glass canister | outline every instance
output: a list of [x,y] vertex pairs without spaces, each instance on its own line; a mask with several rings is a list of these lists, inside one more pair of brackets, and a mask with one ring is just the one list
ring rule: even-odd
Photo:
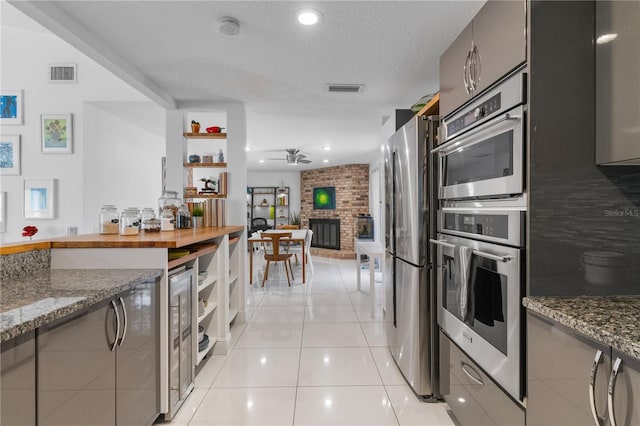
[[179,229],[187,229],[191,228],[191,214],[188,209],[186,205],[183,205],[179,208],[176,223],[176,227]]
[[116,207],[112,205],[103,205],[100,212],[99,221],[99,234],[118,234],[119,230],[119,222],[118,213]]
[[173,231],[175,227],[175,217],[171,208],[168,206],[163,209],[160,217],[161,225],[161,231]]
[[159,199],[158,202],[158,209],[159,215],[161,215],[165,207],[169,207],[172,211],[175,220],[177,216],[178,210],[182,203],[181,199],[178,196],[178,191],[165,191]]
[[143,208],[141,215],[141,222],[142,230],[146,232],[160,232],[160,221],[155,217],[155,213],[153,208]]
[[138,220],[137,221],[138,225],[138,229],[141,230],[142,226],[142,217],[140,209],[139,209],[136,207],[128,207],[126,210],[130,211],[133,214],[135,214]]
[[140,218],[137,210],[129,209],[125,209],[122,213],[120,217],[119,226],[119,234],[124,236],[139,235]]

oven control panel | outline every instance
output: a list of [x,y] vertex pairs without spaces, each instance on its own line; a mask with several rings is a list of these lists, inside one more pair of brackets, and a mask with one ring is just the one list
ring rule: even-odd
[[506,239],[509,237],[509,219],[508,215],[495,215],[456,213],[445,212],[444,217],[443,229],[446,230],[461,232],[468,234],[481,235]]
[[500,110],[501,106],[501,93],[498,93],[480,104],[476,105],[474,109],[471,110],[462,116],[447,124],[447,134],[451,135],[455,134],[492,114]]

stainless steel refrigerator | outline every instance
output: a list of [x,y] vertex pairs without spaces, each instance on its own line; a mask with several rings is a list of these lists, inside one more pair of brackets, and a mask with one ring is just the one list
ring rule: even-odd
[[431,161],[430,147],[437,136],[438,117],[427,117],[414,117],[394,134],[384,146],[385,184],[385,238],[386,250],[384,274],[385,298],[385,330],[389,349],[395,361],[408,383],[417,394],[433,400],[439,398],[436,289],[428,237],[435,234],[435,210],[436,190],[435,165]]

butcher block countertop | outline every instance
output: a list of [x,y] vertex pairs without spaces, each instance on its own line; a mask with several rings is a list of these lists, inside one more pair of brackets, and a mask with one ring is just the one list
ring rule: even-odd
[[19,244],[13,244],[0,247],[0,255],[19,253],[48,248],[106,248],[179,248],[244,230],[244,226],[228,226],[226,227],[209,227],[149,233],[142,232],[138,235],[128,236],[123,236],[116,234],[105,235],[99,234],[86,234],[75,236],[70,236]]

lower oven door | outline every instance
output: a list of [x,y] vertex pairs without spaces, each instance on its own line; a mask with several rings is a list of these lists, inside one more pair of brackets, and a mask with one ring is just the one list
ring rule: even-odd
[[[521,302],[522,286],[521,259],[522,253],[520,249],[446,235],[438,234],[438,240],[432,240],[437,246],[437,270],[438,324],[448,336],[516,400],[522,400],[521,343]],[[466,246],[473,250],[466,284],[462,283],[455,254],[456,246]]]

